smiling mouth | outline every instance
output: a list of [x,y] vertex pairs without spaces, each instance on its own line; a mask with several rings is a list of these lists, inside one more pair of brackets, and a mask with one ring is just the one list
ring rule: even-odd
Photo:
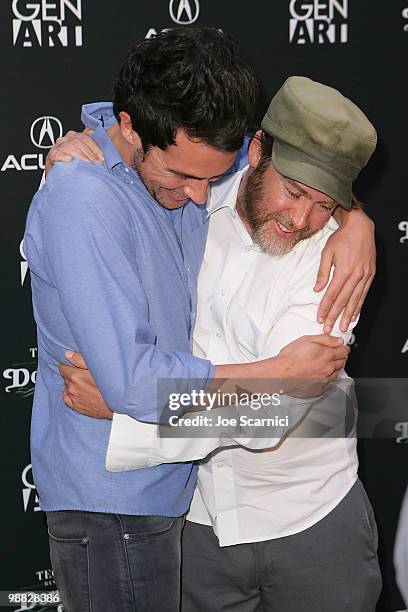
[[169,193],[172,198],[180,202],[185,201],[188,199],[185,195],[181,196],[177,193],[172,190],[169,190]]
[[275,220],[276,226],[279,231],[279,233],[282,233],[288,235],[288,236],[293,235],[297,233],[297,230],[290,230],[285,226],[281,223],[279,221]]

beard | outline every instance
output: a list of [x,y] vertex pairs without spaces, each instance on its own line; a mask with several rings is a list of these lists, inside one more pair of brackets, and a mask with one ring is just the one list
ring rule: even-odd
[[132,157],[130,165],[131,165],[132,169],[136,171],[141,181],[148,192],[152,197],[162,205],[164,205],[158,200],[156,191],[152,188],[148,186],[147,182],[145,179],[144,174],[141,167],[142,162],[145,160],[145,154],[140,150],[134,149],[132,153]]
[[[241,209],[250,228],[253,242],[259,246],[264,253],[275,256],[282,256],[288,253],[301,241],[309,238],[318,230],[311,230],[308,226],[299,230],[294,227],[288,214],[283,212],[272,212],[265,210],[265,199],[263,189],[263,178],[268,165],[270,164],[270,159],[265,162],[261,162],[253,171],[248,178],[245,187],[241,204]],[[287,230],[296,232],[292,237],[283,237],[278,235],[275,230],[275,223],[281,223]]]

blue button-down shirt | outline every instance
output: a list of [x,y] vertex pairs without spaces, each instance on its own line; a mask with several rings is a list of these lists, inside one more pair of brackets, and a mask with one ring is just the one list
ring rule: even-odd
[[43,188],[35,195],[29,213],[25,237],[25,248],[31,272],[34,312],[38,330],[39,363],[32,417],[32,465],[41,505],[44,510],[74,509],[132,514],[182,515],[189,506],[196,480],[196,469],[190,463],[167,465],[121,473],[109,473],[104,466],[110,430],[110,421],[89,418],[67,408],[61,398],[63,383],[57,367],[67,348],[81,351],[98,386],[111,409],[144,420],[157,421],[156,385],[159,378],[198,378],[207,381],[215,374],[212,364],[191,355],[191,340],[196,304],[196,281],[205,243],[207,224],[206,208],[190,203],[178,210],[170,211],[162,207],[149,195],[134,170],[123,162],[101,125],[95,129],[94,139],[104,152],[105,164],[88,163],[76,159],[69,163],[56,165]]

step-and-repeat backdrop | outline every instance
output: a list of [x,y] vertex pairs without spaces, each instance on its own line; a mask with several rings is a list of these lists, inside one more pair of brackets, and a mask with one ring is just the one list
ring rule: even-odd
[[0,15],[2,137],[0,142],[2,323],[0,376],[2,387],[0,460],[1,468],[1,557],[0,590],[54,587],[48,552],[46,530],[31,472],[29,444],[30,413],[36,374],[36,337],[31,308],[30,282],[22,239],[28,206],[41,177],[47,152],[54,141],[70,128],[81,129],[80,110],[82,103],[110,99],[112,83],[131,39],[155,36],[156,32],[179,25],[214,26],[233,34],[257,72],[263,87],[254,119],[259,121],[270,97],[289,75],[305,75],[336,87],[362,107],[379,131],[379,146],[369,167],[363,173],[355,191],[376,223],[378,248],[378,274],[365,306],[362,319],[351,342],[352,350],[348,368],[351,376],[383,379],[374,392],[364,395],[360,409],[366,414],[377,414],[376,438],[359,440],[360,473],[374,506],[380,533],[380,554],[384,584],[379,610],[389,612],[404,608],[394,580],[393,547],[401,502],[407,483],[408,435],[408,413],[406,393],[401,392],[401,379],[407,377],[408,354],[407,281],[408,251],[407,127],[406,98],[408,31],[408,0],[276,0],[150,0],[146,2],[131,0],[1,0]]

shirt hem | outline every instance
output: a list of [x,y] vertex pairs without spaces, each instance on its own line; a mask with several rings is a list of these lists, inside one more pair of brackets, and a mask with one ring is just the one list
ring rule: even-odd
[[[350,481],[349,486],[341,496],[336,499],[335,503],[324,510],[323,512],[313,516],[311,520],[306,522],[303,526],[293,529],[287,529],[277,534],[266,534],[262,536],[242,538],[236,539],[220,538],[213,527],[213,530],[219,542],[220,547],[232,546],[242,544],[247,544],[261,542],[269,540],[273,540],[298,534],[312,527],[327,516],[338,506],[358,480],[358,474]],[[186,517],[186,520],[196,523],[206,525],[212,527],[212,523],[207,523],[201,520],[198,520],[191,517]]]
[[184,511],[170,511],[166,512],[161,509],[157,509],[151,508],[146,510],[123,507],[122,506],[105,508],[68,505],[56,505],[40,506],[41,510],[45,512],[70,511],[85,512],[107,514],[123,514],[131,516],[162,516],[176,518],[184,516],[188,509],[188,505]]
[[192,517],[191,518],[188,514],[186,517],[186,520],[191,522],[200,524],[212,527],[212,525],[211,521],[206,522],[206,521]]

